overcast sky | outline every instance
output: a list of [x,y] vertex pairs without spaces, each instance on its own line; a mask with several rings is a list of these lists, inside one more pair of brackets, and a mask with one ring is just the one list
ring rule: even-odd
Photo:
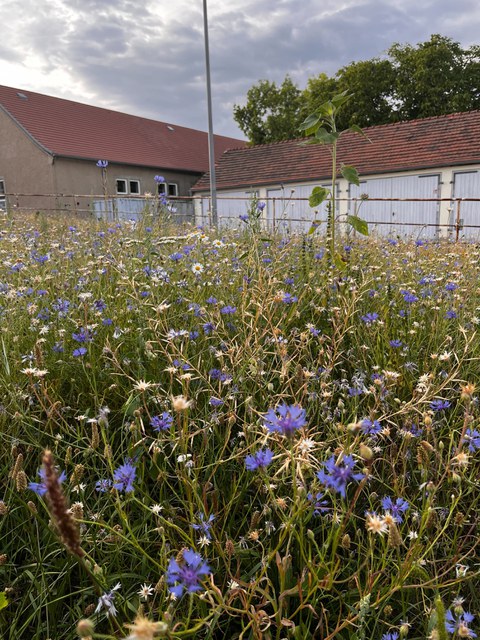
[[[202,0],[0,0],[3,18],[0,33],[0,84],[26,89],[204,130],[208,127],[206,101]],[[476,0],[208,0],[214,129],[216,133],[243,138],[233,119],[233,105],[244,103],[248,89],[262,78],[281,83],[287,73],[303,89],[309,77],[324,72],[331,75],[350,62],[380,56],[394,42],[416,44],[428,40],[433,32],[448,36],[466,46],[480,43],[480,3]]]

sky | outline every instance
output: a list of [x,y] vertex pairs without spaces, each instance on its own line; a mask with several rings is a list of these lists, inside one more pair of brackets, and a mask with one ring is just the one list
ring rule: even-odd
[[[206,93],[203,18],[203,0],[29,0],[0,0],[2,19],[0,42],[0,84],[60,97],[201,130],[208,129]],[[330,75],[351,62],[379,57],[395,42],[416,45],[436,33],[449,37],[466,47],[480,43],[480,2],[472,0],[208,0],[209,38],[214,131],[219,134],[244,138],[233,118],[233,105],[245,103],[248,89],[263,78],[280,84],[288,73],[301,90],[309,78],[323,72]]]

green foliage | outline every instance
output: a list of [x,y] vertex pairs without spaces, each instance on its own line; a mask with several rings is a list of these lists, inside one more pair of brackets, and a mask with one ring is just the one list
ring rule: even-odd
[[234,119],[252,144],[261,144],[298,137],[299,133],[297,115],[301,102],[301,92],[287,75],[279,88],[274,81],[262,80],[256,85],[250,88],[247,94],[247,101],[246,106],[234,105]]
[[253,144],[277,141],[297,137],[299,128],[308,116],[339,95],[346,91],[355,95],[355,100],[349,101],[337,116],[337,126],[341,131],[354,124],[364,127],[476,109],[480,109],[480,48],[477,44],[466,49],[448,37],[433,34],[429,40],[415,45],[394,43],[387,51],[384,57],[351,63],[341,68],[331,77],[323,73],[308,79],[305,89],[301,90],[294,86],[288,76],[279,90],[274,83],[263,80],[249,90],[245,107],[235,107],[234,116],[240,128]]
[[[328,198],[327,236],[329,236],[329,252],[332,263],[342,270],[346,267],[342,257],[336,253],[335,240],[336,214],[336,190],[338,169],[337,164],[337,143],[343,132],[337,130],[337,123],[338,113],[353,97],[345,90],[319,106],[314,113],[310,114],[301,125],[301,129],[305,131],[307,135],[313,135],[309,142],[319,144],[331,145],[332,167],[332,188],[315,187],[309,199],[309,203],[312,208],[318,206]],[[346,221],[357,231],[364,235],[368,235],[368,224],[356,215],[348,215]],[[341,164],[340,171],[343,177],[350,182],[359,185],[359,177],[356,168],[350,165]],[[364,134],[358,125],[354,125],[347,130]],[[313,225],[308,234],[311,235],[314,231]]]

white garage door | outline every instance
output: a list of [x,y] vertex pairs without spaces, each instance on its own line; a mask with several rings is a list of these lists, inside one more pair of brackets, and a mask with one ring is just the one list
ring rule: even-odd
[[[472,171],[470,172],[454,172],[453,199],[464,198],[480,198],[480,171]],[[464,225],[460,232],[461,236],[465,237],[476,238],[480,237],[480,202],[460,202],[459,216]],[[458,201],[452,202],[452,208],[450,224],[455,225],[457,216]]]
[[[439,207],[439,202],[387,201],[394,198],[437,198],[439,191],[439,175],[428,175],[426,176],[405,176],[390,178],[381,178],[368,180],[361,182],[359,188],[355,185],[350,185],[350,213],[357,211],[358,215],[369,223],[370,232],[374,232],[382,236],[423,238],[428,237],[433,237],[438,233]],[[360,200],[363,193],[372,198],[385,198],[385,201],[378,201]]]

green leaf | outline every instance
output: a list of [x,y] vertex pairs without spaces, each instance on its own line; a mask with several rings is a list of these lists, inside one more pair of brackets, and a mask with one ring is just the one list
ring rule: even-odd
[[347,265],[347,264],[343,259],[341,255],[337,252],[336,252],[333,257],[333,261],[336,267],[342,271],[346,269]]
[[322,221],[316,220],[314,221],[313,221],[311,226],[307,234],[308,235],[313,235],[319,226],[321,225]]
[[0,592],[0,610],[1,610],[7,607],[9,603],[8,598],[7,600],[6,593],[4,592]]
[[325,144],[332,144],[339,138],[340,134],[339,132],[329,132],[323,127],[319,127],[315,133],[315,139],[319,141],[320,143]]
[[347,221],[354,229],[354,230],[363,235],[369,235],[368,228],[368,224],[366,221],[355,215],[347,215]]
[[343,177],[349,182],[359,186],[360,182],[358,173],[356,168],[350,165],[342,165],[340,170]]
[[314,113],[314,114],[309,115],[299,127],[302,130],[309,130],[313,128],[318,124],[320,120],[320,116]]
[[315,187],[312,192],[309,198],[309,203],[310,207],[315,207],[319,205],[326,200],[330,193],[329,190],[322,187]]
[[354,124],[349,127],[349,131],[360,134],[370,142],[372,142],[371,141],[362,129],[362,128],[355,124]]
[[353,97],[353,94],[349,94],[347,90],[336,95],[331,98],[331,103],[337,108],[338,108],[344,104]]

